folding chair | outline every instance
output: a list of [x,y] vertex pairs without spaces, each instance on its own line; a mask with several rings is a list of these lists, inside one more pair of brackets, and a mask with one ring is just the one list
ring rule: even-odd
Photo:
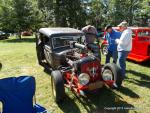
[[47,110],[43,107],[35,103],[35,105],[33,105],[33,97],[35,94],[35,78],[31,76],[22,76],[18,77],[12,77],[8,78],[0,79],[0,101],[2,102],[3,106],[2,113],[47,113]]

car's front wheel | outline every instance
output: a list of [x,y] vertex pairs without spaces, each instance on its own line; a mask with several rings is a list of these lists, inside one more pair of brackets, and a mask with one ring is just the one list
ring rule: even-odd
[[65,95],[64,83],[62,73],[58,70],[54,71],[52,71],[51,76],[51,83],[53,96],[56,102],[58,103],[62,101],[64,99]]
[[107,63],[109,64],[104,65],[102,72],[102,77],[103,79],[106,83],[107,84],[110,86],[112,86],[113,83],[116,83],[118,87],[120,87],[122,83],[123,78],[122,80],[122,78],[120,69],[116,64],[112,63]]

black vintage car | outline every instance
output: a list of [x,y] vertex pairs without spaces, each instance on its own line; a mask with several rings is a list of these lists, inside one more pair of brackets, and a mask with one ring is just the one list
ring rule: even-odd
[[58,102],[64,98],[65,92],[64,87],[68,88],[75,92],[78,95],[82,95],[84,96],[86,91],[91,91],[96,90],[100,88],[104,85],[107,85],[111,87],[114,82],[118,84],[116,85],[121,85],[122,80],[120,74],[120,69],[114,64],[107,64],[102,67],[100,60],[100,59],[96,58],[89,49],[84,45],[83,41],[85,38],[84,33],[79,30],[71,28],[41,28],[36,35],[36,44],[37,56],[39,64],[43,66],[51,76],[51,84],[54,97],[56,101],[57,102]]

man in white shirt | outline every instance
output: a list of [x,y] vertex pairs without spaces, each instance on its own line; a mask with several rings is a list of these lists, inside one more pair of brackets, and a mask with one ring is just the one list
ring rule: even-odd
[[124,80],[125,76],[126,64],[126,59],[128,55],[132,48],[132,31],[129,27],[128,29],[128,23],[124,21],[122,22],[117,26],[119,27],[121,32],[122,32],[122,34],[120,38],[121,39],[116,39],[116,43],[118,44],[117,48],[118,54],[118,59],[117,63],[120,68],[121,68],[121,73]]

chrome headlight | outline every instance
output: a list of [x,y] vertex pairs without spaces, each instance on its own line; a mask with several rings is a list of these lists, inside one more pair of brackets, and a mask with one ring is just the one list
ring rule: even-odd
[[81,73],[78,78],[79,79],[79,83],[83,85],[85,85],[89,83],[90,77],[89,75],[85,73]]
[[114,80],[113,79],[113,75],[111,71],[112,70],[106,69],[105,68],[102,74],[102,77],[104,81]]

